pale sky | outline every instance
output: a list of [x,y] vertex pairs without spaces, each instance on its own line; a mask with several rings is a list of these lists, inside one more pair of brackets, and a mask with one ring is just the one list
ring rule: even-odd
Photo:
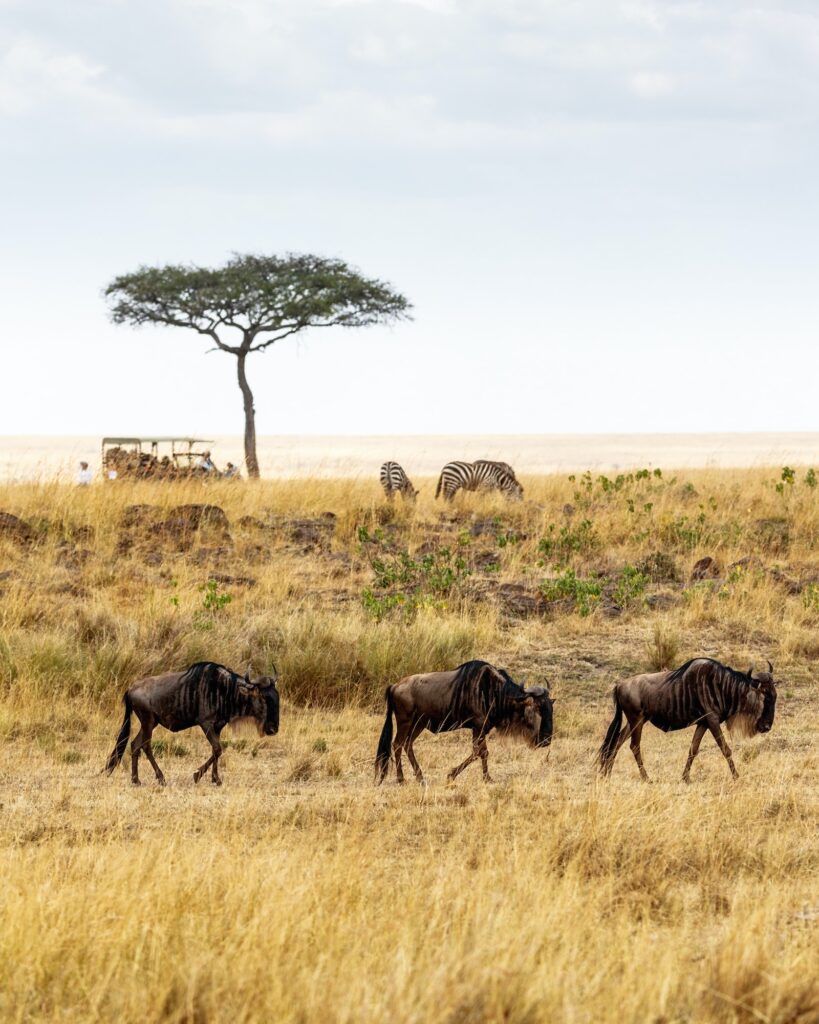
[[109,324],[101,291],[112,276],[155,262],[221,263],[232,252],[306,251],[342,258],[403,291],[415,305],[415,321],[389,329],[323,331],[284,342],[249,362],[259,433],[512,433],[606,431],[808,430],[817,429],[819,6],[816,2],[591,0],[0,0],[0,294],[4,324],[0,361],[0,434],[175,432],[240,434],[243,416],[232,356],[208,354],[198,336],[170,329],[132,329]]

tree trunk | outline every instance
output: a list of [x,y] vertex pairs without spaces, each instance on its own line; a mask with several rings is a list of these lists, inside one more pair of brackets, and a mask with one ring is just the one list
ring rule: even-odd
[[239,386],[242,392],[245,418],[244,444],[246,469],[249,478],[258,479],[260,475],[256,449],[255,412],[252,393],[248,384],[245,369],[246,352],[241,352],[237,358],[237,369]]

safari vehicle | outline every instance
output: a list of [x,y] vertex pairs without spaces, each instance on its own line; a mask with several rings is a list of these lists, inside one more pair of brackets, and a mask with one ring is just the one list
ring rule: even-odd
[[179,479],[208,474],[200,464],[211,455],[208,448],[213,442],[205,439],[168,436],[148,436],[144,437],[106,437],[102,439],[101,452],[103,475],[110,480],[122,477],[131,478],[168,480]]

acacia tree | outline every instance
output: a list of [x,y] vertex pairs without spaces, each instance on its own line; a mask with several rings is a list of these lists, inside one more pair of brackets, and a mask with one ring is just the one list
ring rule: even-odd
[[245,421],[244,445],[248,476],[259,477],[256,447],[254,398],[247,380],[246,361],[250,353],[262,352],[280,340],[312,327],[361,327],[409,318],[411,307],[406,298],[382,281],[365,278],[342,261],[305,254],[288,254],[284,256],[236,255],[223,266],[215,269],[187,266],[142,267],[135,272],[115,278],[105,290],[113,323],[134,325],[155,324],[191,329],[210,339],[218,349],[236,356],[238,382],[243,398]]

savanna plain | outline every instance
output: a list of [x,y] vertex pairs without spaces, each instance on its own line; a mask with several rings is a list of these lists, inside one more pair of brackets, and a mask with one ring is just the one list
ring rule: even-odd
[[[442,508],[426,478],[416,505],[387,505],[375,482],[330,479],[231,483],[0,484],[0,1018],[10,1021],[343,1022],[768,1022],[806,1024],[819,1020],[819,825],[816,664],[819,647],[819,489],[812,471],[781,468],[522,477],[524,502],[471,493]],[[547,752],[489,736],[493,784],[482,784],[478,764],[448,784],[445,772],[468,753],[469,733],[422,737],[415,746],[429,785],[373,785],[372,763],[384,713],[383,688],[409,672],[448,668],[479,656],[531,685],[548,680],[556,697],[554,741]],[[610,687],[622,676],[681,663],[706,654],[741,669],[773,661],[780,694],[773,731],[757,739],[729,738],[741,777],[734,783],[716,745],[706,736],[687,787],[680,779],[691,734],[643,733],[643,753],[652,784],[642,784],[627,746],[605,782],[596,774],[595,755],[611,717]],[[100,774],[121,721],[121,692],[138,677],[203,659],[259,674],[278,667],[282,702],[280,734],[262,739],[245,725],[227,728],[221,789],[191,776],[210,751],[201,732],[156,733],[154,746],[169,783],[161,789],[143,758],[138,789],[125,766],[110,777]]]

